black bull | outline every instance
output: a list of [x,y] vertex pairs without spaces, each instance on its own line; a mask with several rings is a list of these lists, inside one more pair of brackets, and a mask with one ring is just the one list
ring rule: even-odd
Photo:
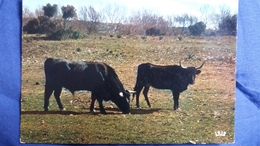
[[[136,92],[136,105],[138,109],[139,107],[139,96],[142,89],[143,89],[144,87],[143,94],[147,103],[150,108],[151,106],[147,95],[150,87],[151,86],[158,89],[168,89],[172,91],[173,98],[174,102],[174,110],[178,109],[179,105],[179,97],[180,93],[187,89],[187,86],[194,83],[196,75],[197,75],[202,71],[198,70],[204,65],[205,61],[204,61],[201,66],[197,68],[193,67],[184,68],[180,65],[162,66],[154,65],[149,63],[141,64],[138,67],[137,77],[136,82],[134,89]],[[134,98],[135,94],[133,94]]]
[[60,110],[64,109],[60,99],[60,95],[63,87],[67,88],[73,95],[75,91],[82,90],[86,90],[91,91],[91,96],[92,100],[90,108],[90,111],[93,112],[95,99],[99,104],[101,114],[102,113],[106,113],[104,108],[102,104],[103,100],[110,100],[116,104],[120,110],[124,113],[130,113],[130,107],[129,102],[130,92],[124,89],[124,88],[113,68],[104,63],[90,62],[83,62],[71,61],[59,59],[48,58],[44,63],[44,67],[46,80],[44,98],[44,110],[48,112],[49,99],[54,90],[54,95],[60,109]]

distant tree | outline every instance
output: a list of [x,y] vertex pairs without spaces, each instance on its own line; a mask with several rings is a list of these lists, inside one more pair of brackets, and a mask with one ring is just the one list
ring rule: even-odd
[[210,16],[213,11],[211,7],[207,4],[205,6],[204,4],[201,8],[200,6],[201,18],[205,25],[206,24],[207,25],[210,19]]
[[231,15],[230,12],[230,8],[224,5],[223,5],[219,7],[219,12],[221,13],[216,13],[216,11],[212,11],[209,15],[209,19],[207,20],[209,20],[211,25],[212,25],[215,30],[219,29],[219,22],[220,24],[222,20],[227,17]]
[[197,17],[186,14],[182,14],[184,15],[178,15],[174,17],[174,19],[182,28],[182,35],[184,32],[185,28],[186,28],[191,25],[192,25],[198,21],[198,18]]
[[38,16],[43,16],[44,15],[44,11],[42,6],[41,8],[39,5],[39,7],[35,9],[35,14],[38,18]]
[[219,29],[220,33],[230,35],[236,35],[237,27],[237,16],[236,14],[232,16],[231,15],[227,15],[227,16],[222,18],[220,23],[219,24]]
[[55,16],[57,14],[57,10],[58,8],[57,4],[52,5],[49,3],[45,6],[43,6],[42,10],[44,11],[44,15],[50,18],[51,17]]
[[87,21],[87,28],[88,32],[96,32],[97,30],[97,26],[100,22],[102,18],[101,14],[94,9],[94,7],[90,6],[89,7],[83,6],[85,7],[81,7],[80,10],[79,15],[81,20]]
[[81,20],[88,21],[88,7],[84,6],[82,8],[81,6],[78,14],[79,16],[80,21]]
[[89,6],[88,13],[89,22],[88,29],[89,32],[94,32],[92,31],[96,32],[97,30],[97,26],[99,22],[101,17],[99,13],[91,6]]
[[61,7],[62,13],[62,17],[64,21],[64,28],[66,28],[66,24],[68,19],[72,18],[77,17],[76,10],[74,7],[75,6],[69,5],[65,6],[63,6]]
[[[153,14],[150,12],[145,10],[143,11],[138,11],[133,14],[129,19],[129,23],[133,25],[134,26],[132,32],[134,32],[138,34],[144,35],[145,34],[150,34],[150,32],[152,29],[156,30],[160,30],[160,34],[166,34],[168,26],[167,20],[166,22],[162,16],[155,15],[157,14]],[[154,34],[155,33],[151,34],[154,35]]]
[[125,7],[121,5],[115,4],[114,5],[108,4],[102,11],[104,19],[108,20],[108,22],[112,25],[113,29],[109,28],[109,33],[113,34],[117,33],[121,33],[122,23],[123,23],[125,19],[126,9]]
[[29,21],[35,17],[34,13],[30,11],[28,7],[24,6],[26,7],[23,7],[22,12],[22,17],[23,21],[22,22],[22,26],[23,26],[29,22],[27,21]]
[[74,6],[68,5],[66,7],[64,6],[61,8],[63,16],[62,14],[62,18],[64,19],[67,19],[76,17],[77,16],[76,12],[76,8],[75,10]]
[[35,17],[33,13],[33,12],[30,11],[28,7],[23,7],[22,13],[22,17],[23,19],[26,18],[31,18]]
[[195,25],[190,25],[188,28],[191,34],[191,35],[198,36],[199,36],[204,32],[206,28],[206,24],[203,24],[205,23],[201,21],[194,24]]

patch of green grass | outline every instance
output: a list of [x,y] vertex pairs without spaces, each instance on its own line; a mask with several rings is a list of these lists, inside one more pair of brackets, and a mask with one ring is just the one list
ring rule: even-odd
[[[196,38],[188,37],[179,42],[176,37],[169,37],[165,36],[163,40],[159,40],[155,37],[147,37],[145,41],[137,36],[126,36],[126,38],[121,38],[102,36],[102,40],[97,36],[91,36],[87,38],[78,40],[54,41],[35,40],[27,41],[23,41],[22,72],[21,132],[21,141],[28,143],[51,143],[74,144],[155,144],[191,143],[232,143],[234,140],[234,118],[235,60],[235,37],[214,37]],[[151,88],[148,94],[152,107],[149,109],[141,93],[140,100],[141,109],[136,109],[135,104],[135,99],[131,104],[131,114],[126,115],[122,114],[112,102],[104,103],[108,115],[103,115],[99,113],[99,108],[97,102],[95,105],[96,112],[94,114],[89,112],[90,102],[90,92],[78,93],[73,97],[68,91],[62,90],[61,100],[67,111],[60,112],[53,95],[50,99],[50,103],[49,112],[43,112],[43,104],[44,86],[45,82],[43,68],[43,63],[47,57],[62,58],[66,58],[72,60],[77,60],[98,61],[105,62],[114,68],[123,84],[126,89],[133,89],[135,83],[137,67],[140,63],[149,62],[162,65],[171,64],[179,64],[180,59],[183,66],[199,66],[205,58],[208,60],[202,70],[201,74],[197,76],[195,84],[189,86],[187,90],[181,93],[179,102],[181,111],[174,111],[173,106],[172,93],[167,90],[159,90]],[[217,137],[214,133],[218,131],[225,131],[227,134],[223,137]],[[194,54],[193,58],[188,58],[189,54]]]

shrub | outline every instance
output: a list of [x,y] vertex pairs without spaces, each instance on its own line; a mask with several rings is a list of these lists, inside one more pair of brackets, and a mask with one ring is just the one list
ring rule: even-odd
[[45,34],[56,30],[62,25],[59,25],[59,21],[57,20],[55,21],[46,16],[40,16],[37,18],[32,19],[23,27],[23,31],[27,32],[29,34],[37,34],[35,33]]
[[178,36],[178,40],[181,41],[183,40],[183,37],[182,36]]
[[80,32],[78,31],[74,31],[73,34],[73,39],[79,39],[80,37]]
[[188,28],[191,34],[191,35],[198,36],[199,36],[204,32],[206,28],[206,24],[203,24],[205,23],[201,21],[194,24],[195,25],[190,25]]
[[141,36],[141,39],[146,40],[147,37],[145,36]]
[[189,53],[187,57],[189,59],[190,59],[194,58],[195,54],[191,54]]
[[33,34],[38,33],[39,27],[40,27],[40,23],[38,19],[36,18],[34,19],[33,19],[29,21],[28,22],[23,28],[23,31],[28,33],[29,34]]
[[161,33],[160,29],[158,29],[153,27],[148,29],[145,31],[145,34],[148,36],[157,36],[161,35]]
[[121,34],[117,34],[117,38],[121,38],[123,36]]
[[47,35],[47,39],[54,40],[59,40],[74,39],[79,39],[80,37],[80,32],[78,31],[73,31],[72,28],[68,28],[70,29],[62,29],[55,31],[52,32]]

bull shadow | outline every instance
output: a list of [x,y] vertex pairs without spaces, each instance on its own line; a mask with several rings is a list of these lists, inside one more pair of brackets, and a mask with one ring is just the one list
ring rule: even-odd
[[[100,111],[98,109],[94,112],[86,111],[87,112],[81,111],[83,112],[67,111],[22,111],[20,112],[22,116],[23,115],[101,115]],[[111,112],[110,110],[106,110],[107,114],[106,112],[106,115],[113,115],[122,114],[121,112],[117,110],[117,112]]]
[[[97,115],[101,114],[99,109],[98,108],[94,109],[96,110],[95,112],[85,111],[80,112],[72,111],[20,111],[21,115]],[[158,112],[162,109],[131,109],[130,112],[130,114],[151,114],[155,112]],[[108,108],[110,109],[106,109],[106,114],[109,115],[115,115],[122,114],[122,112],[117,108]]]
[[20,111],[21,115],[39,115],[37,114],[42,115],[78,115],[85,114],[89,114],[92,112],[82,112],[66,111],[21,111],[21,113]]
[[146,109],[139,109],[135,108],[137,109],[131,109],[131,114],[151,114],[155,112],[158,112],[162,109],[158,108],[152,109],[154,108]]

